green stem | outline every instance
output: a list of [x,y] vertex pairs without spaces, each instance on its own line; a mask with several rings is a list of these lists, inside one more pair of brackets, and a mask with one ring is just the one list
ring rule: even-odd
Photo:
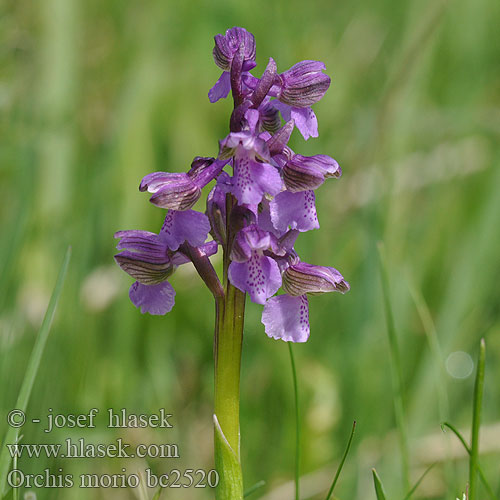
[[239,459],[239,392],[241,357],[245,300],[245,294],[228,283],[224,300],[218,301],[218,319],[219,329],[216,333],[215,356],[215,412],[222,430],[228,442]]
[[295,499],[299,500],[300,496],[300,425],[300,413],[299,409],[298,388],[295,361],[293,353],[292,343],[288,342],[289,351],[291,363],[293,381],[294,393],[295,408],[296,430],[296,447],[295,470]]
[[[231,229],[228,225],[228,241],[224,247],[223,272],[224,293],[222,297],[216,297],[216,322],[214,347],[215,373],[215,461],[220,480],[216,493],[217,500],[239,500],[243,498],[243,484],[240,460],[239,396],[241,359],[244,319],[245,301],[246,295],[231,284],[228,279],[229,255],[233,237]],[[228,197],[227,202],[227,214],[231,213],[233,200]]]
[[215,411],[216,421],[215,444],[215,461],[220,480],[216,493],[217,500],[238,500],[243,498],[243,485],[240,458],[239,399],[239,389],[245,300],[245,295],[229,283],[227,283],[225,297],[217,300],[217,319],[215,337]]

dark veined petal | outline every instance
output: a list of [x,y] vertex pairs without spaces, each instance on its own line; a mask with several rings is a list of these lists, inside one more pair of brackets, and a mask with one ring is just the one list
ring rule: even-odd
[[255,40],[253,34],[242,28],[238,27],[234,27],[227,30],[225,35],[219,34],[214,37],[215,41],[215,46],[213,50],[213,55],[216,65],[225,71],[229,71],[233,57],[239,50],[240,46],[243,46],[243,53],[244,57],[243,64],[243,70],[249,70],[255,66],[256,48]]
[[147,190],[153,194],[150,200],[153,204],[161,208],[177,210],[186,210],[190,208],[194,205],[201,195],[201,189],[187,173],[175,173],[157,172],[147,175],[142,181],[139,188],[142,192]]
[[301,108],[308,107],[320,100],[328,89],[330,85],[330,77],[322,72],[325,68],[324,63],[317,61],[301,61],[285,72],[279,75],[281,82],[281,91],[278,98],[281,102],[296,107]]
[[141,283],[150,285],[160,283],[166,280],[173,272],[174,266],[168,254],[166,245],[160,241],[158,235],[144,231],[119,231],[114,236],[121,239],[117,246],[118,249],[124,251],[114,256],[115,260],[120,267],[131,276]]
[[349,285],[337,269],[330,267],[312,265],[304,262],[300,262],[288,267],[283,274],[283,287],[286,292],[293,296],[299,296],[307,293],[318,294],[336,291],[343,293],[349,290]]
[[325,178],[334,177],[338,178],[341,174],[341,170],[337,162],[332,158],[326,155],[317,155],[309,157],[300,155],[293,155],[283,168],[283,178],[286,186],[289,191],[294,192],[313,190],[317,188],[324,182]]
[[171,260],[166,256],[164,262],[158,262],[149,260],[147,255],[125,250],[114,257],[118,265],[127,273],[139,282],[146,285],[152,285],[160,283],[166,280],[172,274],[174,267]]

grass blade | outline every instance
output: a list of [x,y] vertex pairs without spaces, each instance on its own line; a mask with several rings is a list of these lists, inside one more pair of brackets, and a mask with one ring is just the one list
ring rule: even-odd
[[435,462],[428,467],[420,477],[412,488],[405,497],[404,500],[410,500],[411,497],[423,480],[428,473],[436,464]]
[[481,411],[484,383],[485,359],[485,340],[481,338],[476,378],[474,387],[472,431],[471,438],[471,449],[469,465],[469,500],[475,500],[476,496],[476,472],[478,460],[479,448],[479,435],[481,415]]
[[438,404],[440,417],[442,421],[448,419],[449,409],[448,398],[444,376],[445,372],[442,353],[437,334],[436,328],[427,304],[421,292],[410,281],[409,290],[422,324],[426,335],[430,351],[434,359],[434,365],[437,393],[438,391]]
[[386,495],[381,481],[375,469],[372,469],[372,471],[374,483],[377,499],[378,500],[386,500]]
[[298,387],[297,379],[296,368],[293,352],[292,343],[288,342],[289,351],[291,363],[292,374],[294,390],[295,409],[296,417],[296,450],[295,473],[295,499],[299,500],[300,494],[300,414],[299,410]]
[[380,269],[388,338],[389,342],[391,359],[391,375],[394,393],[393,397],[396,422],[398,430],[401,456],[402,475],[404,483],[405,490],[410,490],[409,469],[409,457],[407,433],[403,401],[403,392],[401,362],[399,352],[396,332],[390,299],[389,284],[384,245],[379,241],[378,245]]
[[[479,463],[480,462],[476,462],[476,467],[482,482],[489,495],[492,500],[498,500],[499,496],[494,493],[485,476]],[[464,438],[458,430],[451,424],[447,422],[441,424],[442,429],[449,428],[456,436],[460,441],[469,455],[471,455],[471,450],[467,444]]]
[[266,484],[264,480],[261,480],[249,488],[244,492],[244,498],[246,498],[251,495],[256,491],[262,487]]
[[347,445],[340,463],[338,467],[334,478],[331,486],[327,495],[326,500],[330,499],[335,487],[339,477],[345,461],[349,452],[355,431],[356,421],[354,421],[349,439]]
[[[69,263],[71,254],[71,247],[68,247],[45,315],[42,324],[38,333],[32,353],[28,363],[26,371],[21,387],[16,404],[16,408],[24,412],[26,411],[32,389],[39,367],[57,305],[62,289]],[[6,481],[11,460],[8,448],[3,446],[0,456],[0,497],[4,496],[6,492]],[[5,437],[4,444],[14,442],[18,439],[19,428],[9,427]]]

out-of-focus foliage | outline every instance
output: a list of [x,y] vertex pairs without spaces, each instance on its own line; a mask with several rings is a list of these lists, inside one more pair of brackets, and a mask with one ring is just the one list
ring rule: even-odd
[[[497,477],[500,452],[500,398],[498,392],[500,341],[499,301],[500,297],[500,74],[499,3],[495,0],[329,2],[325,1],[179,2],[160,0],[146,2],[55,0],[36,2],[7,0],[0,4],[0,382],[0,432],[4,436],[5,416],[15,403],[31,348],[66,246],[73,245],[72,264],[29,407],[29,418],[43,418],[51,407],[55,413],[84,413],[94,406],[102,410],[97,430],[58,429],[46,435],[39,425],[28,423],[22,431],[24,443],[61,442],[68,438],[108,443],[121,437],[128,442],[178,443],[181,459],[148,461],[155,472],[212,467],[212,360],[213,306],[211,297],[188,265],[171,279],[177,291],[175,310],[163,318],[143,317],[127,299],[129,280],[113,263],[114,232],[120,229],[158,230],[163,215],[137,188],[142,176],[156,170],[183,171],[195,155],[216,155],[218,140],[227,134],[230,102],[209,103],[206,93],[220,75],[211,58],[213,35],[237,24],[256,34],[258,75],[272,54],[281,72],[302,59],[323,59],[332,78],[331,89],[316,107],[321,137],[305,143],[296,131],[291,144],[297,153],[323,152],[337,158],[345,173],[340,180],[329,181],[317,191],[321,229],[299,239],[302,260],[338,267],[352,286],[348,294],[310,298],[312,336],[307,344],[296,346],[302,413],[304,495],[324,499],[354,419],[358,422],[355,440],[335,493],[341,498],[373,498],[371,467],[379,471],[387,491],[404,498],[395,428],[388,348],[375,243],[382,239],[387,251],[392,304],[402,361],[404,400],[408,422],[412,478],[417,479],[430,462],[438,462],[417,491],[422,498],[454,499],[465,490],[467,463],[462,447],[440,432],[440,421],[451,420],[466,431],[470,425],[473,380],[468,355],[449,355],[462,350],[476,360],[479,337],[486,337],[487,351],[481,464],[488,477]],[[242,455],[246,486],[267,480],[260,492],[267,500],[292,497],[291,490],[277,489],[293,478],[294,425],[292,385],[287,346],[267,338],[260,322],[261,307],[248,302],[241,391]],[[27,474],[62,467],[67,474],[136,472],[149,466],[143,459],[58,460],[21,458],[19,465]],[[163,407],[174,415],[175,428],[167,431],[106,429],[106,408],[152,413]],[[133,490],[37,490],[38,499],[137,499]],[[437,367],[429,342],[434,322],[442,361]],[[178,494],[178,498],[211,498],[211,492],[200,489]],[[423,323],[410,291],[422,299]]]

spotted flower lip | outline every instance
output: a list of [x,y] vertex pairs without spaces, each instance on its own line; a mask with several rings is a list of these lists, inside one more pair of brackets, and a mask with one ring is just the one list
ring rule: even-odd
[[298,154],[293,154],[283,167],[283,178],[287,189],[291,192],[297,192],[317,189],[323,183],[326,178],[336,178],[340,177],[342,172],[340,167],[334,159],[326,155],[303,156]]
[[271,338],[288,342],[295,342],[302,343],[308,340],[310,333],[308,300],[306,295],[294,296],[284,294],[270,298],[266,303],[262,315],[262,323],[264,324],[266,334]]
[[274,259],[264,255],[264,251],[270,249],[280,251],[276,237],[261,229],[257,225],[253,224],[239,231],[235,239],[231,253],[232,262],[229,266],[228,273],[229,279],[234,286],[244,292],[248,292],[252,301],[261,305],[281,287],[281,277],[278,265]]
[[335,291],[343,293],[347,292],[350,287],[338,270],[332,267],[319,266],[310,264],[303,262],[299,262],[288,267],[283,274],[283,288],[289,295],[296,296],[307,294],[320,294]]
[[244,58],[243,61],[243,69],[248,70],[255,67],[256,48],[255,39],[253,35],[243,28],[239,27],[234,27],[227,30],[225,35],[219,34],[214,36],[215,44],[213,51],[214,61],[218,67],[225,71],[230,71],[232,59],[242,46]]
[[289,228],[304,232],[319,228],[319,223],[315,203],[315,195],[313,190],[297,192],[281,191],[270,203],[270,213],[272,224],[278,231],[283,232]]
[[329,76],[322,72],[326,68],[325,64],[319,61],[306,60],[299,62],[283,73],[279,75],[280,83],[280,90],[278,94],[278,98],[282,103],[301,108],[308,107],[317,102],[322,98],[328,89],[331,81]]

